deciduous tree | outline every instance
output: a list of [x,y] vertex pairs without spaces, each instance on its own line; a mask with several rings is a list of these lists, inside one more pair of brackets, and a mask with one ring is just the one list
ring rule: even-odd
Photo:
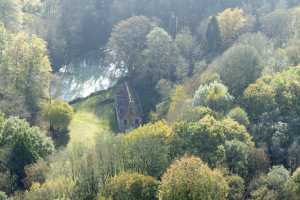
[[223,176],[220,172],[216,170],[212,170],[200,159],[196,157],[189,157],[185,156],[172,164],[162,177],[161,183],[159,189],[158,196],[160,200],[200,200],[204,199],[225,200],[227,196],[228,192],[228,184]]

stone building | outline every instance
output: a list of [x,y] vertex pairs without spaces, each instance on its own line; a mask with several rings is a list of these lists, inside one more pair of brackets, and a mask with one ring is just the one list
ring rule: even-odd
[[127,82],[123,82],[125,83],[120,84],[117,88],[115,96],[115,107],[117,120],[119,131],[123,132],[127,132],[135,128],[139,127],[142,123],[142,112],[141,107],[137,98]]

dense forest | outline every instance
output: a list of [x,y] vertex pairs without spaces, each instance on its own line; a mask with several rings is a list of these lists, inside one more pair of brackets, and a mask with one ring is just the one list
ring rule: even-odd
[[[300,127],[300,0],[0,0],[0,200],[300,200]],[[67,102],[52,93],[56,90],[68,90],[54,82],[64,66],[90,55],[99,55],[104,66],[98,73],[106,74],[107,68],[114,69],[111,77],[113,84],[106,90],[97,91],[89,96]]]

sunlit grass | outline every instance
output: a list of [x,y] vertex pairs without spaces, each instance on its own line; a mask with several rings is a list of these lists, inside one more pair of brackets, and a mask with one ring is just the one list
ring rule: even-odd
[[95,143],[95,136],[104,132],[105,131],[114,131],[116,126],[115,118],[114,113],[113,101],[108,101],[112,99],[111,95],[111,91],[106,91],[80,102],[73,105],[76,111],[72,121],[69,127],[70,133],[70,139],[69,146],[74,144],[81,143],[87,146],[93,146]]
[[75,114],[73,119],[70,125],[70,140],[69,144],[71,145],[75,143],[81,143],[89,145],[93,145],[94,143],[94,139],[96,135],[102,133],[100,132],[104,130],[103,124],[99,118],[95,115],[94,114],[89,112],[80,111]]

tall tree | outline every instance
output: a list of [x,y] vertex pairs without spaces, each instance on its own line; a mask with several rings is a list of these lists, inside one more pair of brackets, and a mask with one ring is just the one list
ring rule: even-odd
[[159,189],[158,195],[160,200],[198,200],[207,199],[222,200],[226,199],[228,191],[228,186],[226,181],[221,172],[217,170],[213,170],[208,167],[200,158],[194,157],[189,157],[185,156],[179,160],[175,161],[169,168],[162,177],[162,180]]
[[16,118],[9,118],[4,122],[3,126],[0,131],[0,136],[1,140],[0,145],[2,148],[6,147],[11,150],[9,156],[7,159],[7,165],[18,177],[19,184],[20,184],[25,175],[24,167],[35,162],[39,159],[44,158],[53,152],[53,145],[52,140],[45,135],[40,129],[36,127],[32,127],[24,120]]
[[114,28],[109,40],[108,45],[108,49],[111,50],[110,55],[112,59],[112,62],[116,63],[118,69],[122,69],[130,75],[132,75],[135,71],[139,69],[140,65],[141,57],[141,52],[145,49],[146,45],[146,38],[148,34],[153,28],[153,22],[146,17],[142,16],[135,16],[126,20],[119,22]]
[[171,37],[166,31],[161,28],[155,27],[147,36],[147,48],[144,53],[146,57],[147,67],[148,68],[147,73],[152,73],[155,80],[159,80],[162,78],[173,80],[175,79],[176,68],[179,64],[180,54]]
[[[41,39],[34,35],[29,35],[22,32],[20,33],[10,35],[11,39],[8,43],[5,53],[6,57],[5,63],[0,64],[0,71],[5,72],[0,75],[2,80],[8,87],[0,88],[0,90],[6,91],[4,96],[9,96],[15,93],[23,99],[25,107],[30,114],[29,119],[31,122],[35,122],[37,115],[40,110],[41,103],[49,97],[49,89],[51,74],[51,68],[47,53],[45,42]],[[7,103],[12,103],[13,99],[8,98]],[[22,112],[17,114],[22,115]]]
[[175,43],[178,49],[180,54],[184,59],[187,64],[188,62],[188,75],[192,75],[196,58],[196,48],[197,44],[190,30],[186,28],[185,29],[180,32],[180,33],[176,35]]
[[211,53],[214,53],[220,50],[222,43],[222,39],[220,30],[218,21],[216,17],[214,15],[210,20],[208,25],[206,34],[207,44],[208,51]]
[[226,48],[230,46],[238,37],[241,33],[247,32],[247,28],[251,28],[251,21],[249,16],[247,16],[243,9],[237,8],[231,9],[233,8],[230,8],[226,9],[222,12],[218,14],[217,18],[219,25],[221,33],[223,46]]
[[11,30],[18,30],[21,20],[21,3],[16,0],[0,0],[0,21],[3,22],[6,27],[7,28]]
[[229,90],[233,95],[237,97],[243,94],[244,89],[250,84],[254,82],[260,75],[262,70],[261,59],[256,49],[253,47],[246,45],[235,45],[226,51],[223,55],[219,63],[218,63],[220,70],[220,74],[221,78],[224,82],[229,88]]

